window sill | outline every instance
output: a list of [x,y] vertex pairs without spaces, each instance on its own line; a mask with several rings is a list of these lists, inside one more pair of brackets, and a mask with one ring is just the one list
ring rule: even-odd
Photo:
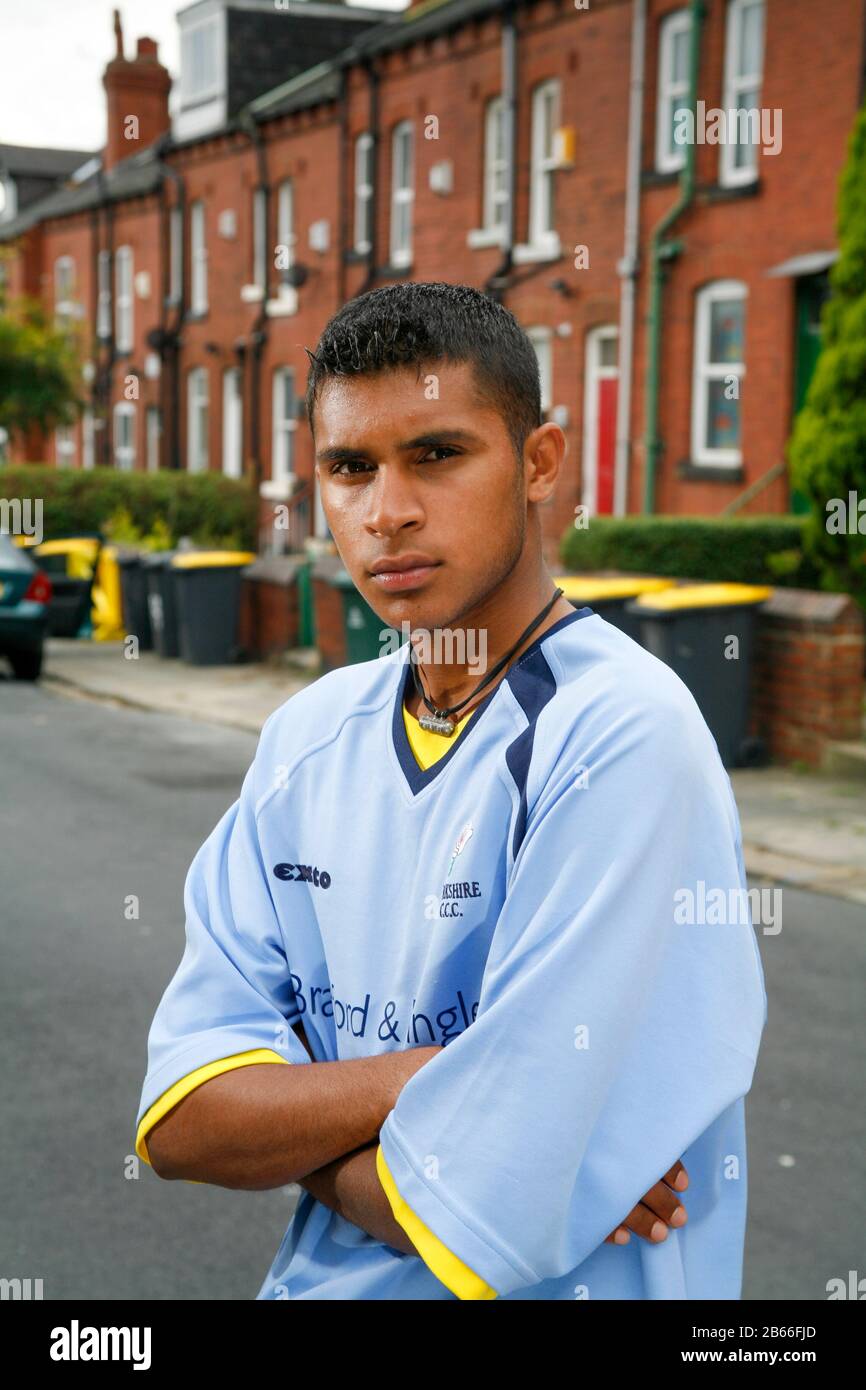
[[556,239],[535,244],[527,243],[515,245],[511,257],[516,265],[537,262],[553,262],[561,258],[563,252],[558,236]]
[[471,249],[484,249],[492,247],[504,247],[506,243],[506,234],[501,228],[477,228],[471,230],[467,233],[466,244]]
[[265,304],[265,311],[269,318],[292,316],[298,312],[298,291],[292,288],[285,291],[276,297],[268,299]]
[[370,253],[369,249],[365,251],[354,248],[350,248],[345,251],[343,260],[345,264],[360,264],[364,263],[369,259]]
[[206,321],[209,315],[209,310],[202,310],[198,311],[188,310],[184,317],[184,323],[197,323]]
[[676,469],[678,478],[684,480],[727,483],[744,483],[744,469],[742,464],[736,465],[702,464],[687,459],[679,462]]
[[412,262],[404,264],[399,264],[387,263],[377,268],[377,276],[384,278],[398,278],[411,275],[412,271]]
[[659,170],[655,168],[648,168],[641,172],[641,186],[645,188],[674,186],[680,178],[681,170]]
[[709,185],[700,185],[696,187],[696,195],[700,196],[711,202],[724,202],[746,197],[754,197],[760,193],[762,186],[760,178],[756,178],[747,183],[728,185],[717,183]]

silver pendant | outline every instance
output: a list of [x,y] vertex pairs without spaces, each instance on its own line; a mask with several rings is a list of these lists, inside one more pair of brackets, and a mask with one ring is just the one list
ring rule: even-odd
[[449,737],[453,734],[455,726],[452,720],[435,714],[426,713],[419,718],[419,725],[424,730],[444,736]]

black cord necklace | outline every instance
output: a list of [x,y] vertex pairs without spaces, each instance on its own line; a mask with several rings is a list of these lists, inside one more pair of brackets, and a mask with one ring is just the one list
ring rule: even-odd
[[539,624],[551,609],[563,591],[557,587],[552,598],[524,631],[510,649],[480,683],[464,700],[453,706],[445,708],[439,708],[428,698],[421,685],[417,670],[418,663],[415,658],[414,651],[410,640],[409,661],[416,692],[431,713],[422,715],[419,720],[420,727],[428,731],[449,737],[454,733],[455,723],[450,717],[461,709],[495,678],[528,636]]

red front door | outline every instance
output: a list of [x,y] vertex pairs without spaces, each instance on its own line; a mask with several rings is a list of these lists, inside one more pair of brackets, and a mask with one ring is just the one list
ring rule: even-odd
[[598,514],[612,514],[614,502],[614,476],[616,437],[617,395],[618,382],[616,377],[600,377],[597,381],[597,409],[596,454],[597,486],[596,509]]

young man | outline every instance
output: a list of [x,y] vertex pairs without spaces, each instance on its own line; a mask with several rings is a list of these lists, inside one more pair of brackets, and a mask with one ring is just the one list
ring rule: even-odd
[[[737,1299],[740,1295],[746,1199],[745,1108],[767,1007],[753,928],[682,922],[682,891],[746,889],[737,811],[715,744],[688,690],[667,667],[587,608],[575,611],[555,588],[543,562],[539,513],[552,492],[567,444],[558,425],[542,422],[534,347],[508,311],[467,286],[404,283],[351,300],[328,324],[311,362],[307,399],[323,505],[335,542],[351,578],[395,639],[382,658],[328,673],[270,716],[239,796],[194,858],[185,887],[187,951],[153,1018],[136,1147],[161,1176],[257,1190],[299,1181],[306,1191],[257,1297],[328,1299]],[[690,1176],[688,1224],[676,1194],[683,1186]]]

